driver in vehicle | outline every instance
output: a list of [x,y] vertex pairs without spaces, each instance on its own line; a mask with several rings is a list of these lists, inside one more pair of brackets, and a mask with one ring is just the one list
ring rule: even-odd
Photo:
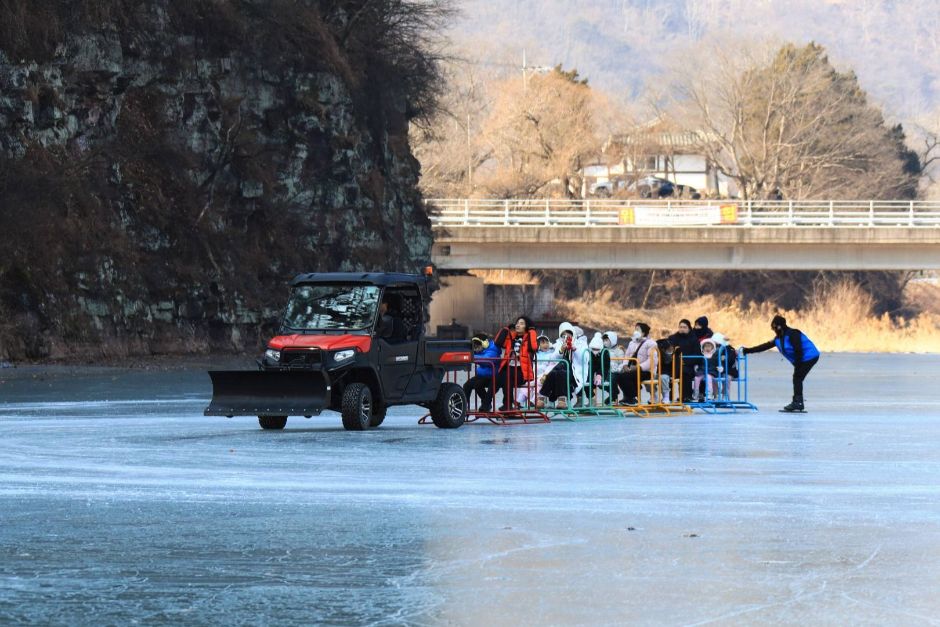
[[378,337],[391,341],[400,341],[404,336],[404,325],[393,305],[393,298],[389,295],[385,295],[382,300],[379,309],[379,313],[377,327],[377,333]]

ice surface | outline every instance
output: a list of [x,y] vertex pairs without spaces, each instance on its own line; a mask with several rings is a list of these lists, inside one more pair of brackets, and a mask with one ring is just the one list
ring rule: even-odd
[[778,414],[777,409],[789,400],[789,367],[774,353],[752,358],[752,395],[762,412],[655,419],[623,419],[510,427],[471,424],[453,432],[417,425],[420,408],[397,408],[379,430],[346,433],[336,415],[290,419],[284,432],[262,432],[254,419],[202,417],[210,390],[205,373],[39,368],[0,372],[0,624],[241,623],[479,625],[560,624],[939,624],[940,612],[940,360],[935,356],[825,355],[807,381],[807,415]]

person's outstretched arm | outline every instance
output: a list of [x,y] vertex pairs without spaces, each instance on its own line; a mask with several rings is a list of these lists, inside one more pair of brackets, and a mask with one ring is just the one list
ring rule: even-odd
[[763,352],[775,347],[775,342],[776,341],[772,340],[765,343],[752,347],[744,347],[743,352],[745,355],[753,353],[758,353]]

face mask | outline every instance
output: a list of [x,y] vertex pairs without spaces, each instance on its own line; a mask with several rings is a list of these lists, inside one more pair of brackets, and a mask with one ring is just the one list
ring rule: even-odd
[[642,332],[639,330],[635,330],[632,335],[633,340],[638,340],[642,338],[643,336]]

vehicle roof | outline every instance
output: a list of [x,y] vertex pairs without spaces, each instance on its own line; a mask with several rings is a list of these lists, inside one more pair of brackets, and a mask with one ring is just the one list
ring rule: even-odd
[[360,283],[381,286],[386,286],[394,284],[417,284],[425,282],[426,278],[419,274],[396,273],[365,273],[339,272],[337,273],[309,273],[297,275],[291,282],[291,287],[303,284],[324,283]]

